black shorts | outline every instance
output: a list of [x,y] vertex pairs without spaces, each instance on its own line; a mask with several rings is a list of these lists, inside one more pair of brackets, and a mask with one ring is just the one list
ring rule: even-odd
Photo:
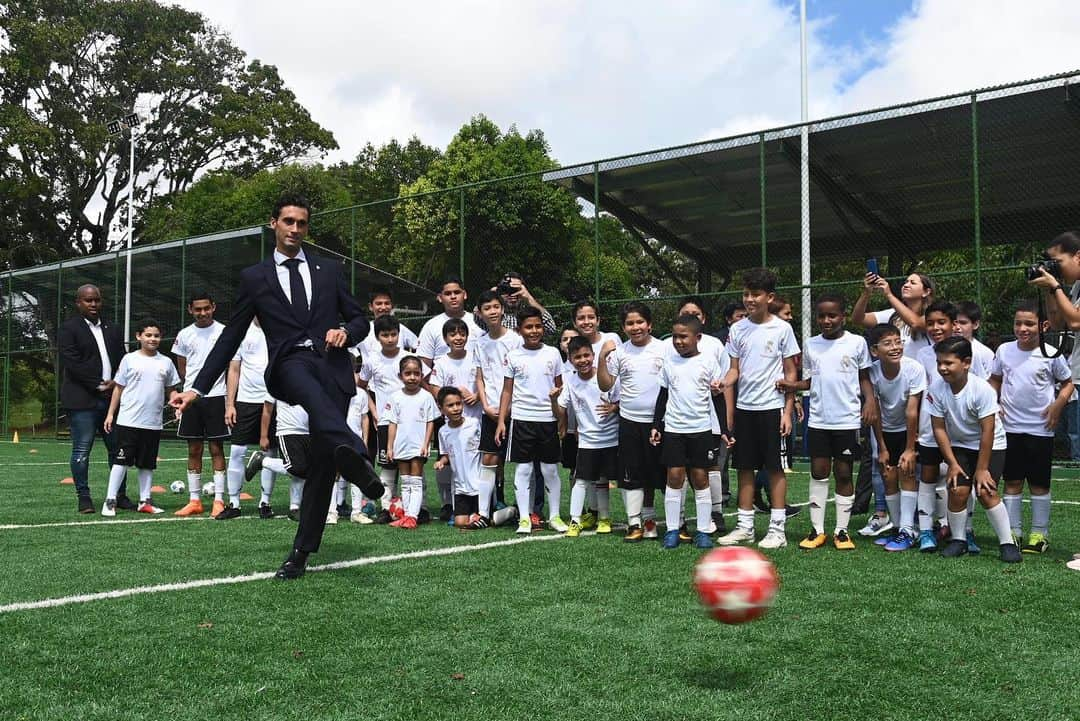
[[497,454],[501,460],[505,460],[506,454],[506,443],[498,444],[495,441],[495,432],[497,428],[497,420],[490,418],[485,412],[481,419],[481,434],[479,444],[480,453]]
[[884,440],[885,447],[889,455],[889,464],[894,467],[898,465],[900,457],[906,449],[907,445],[907,431],[895,432],[887,432],[883,431],[882,436]]
[[[965,486],[971,486],[979,454],[978,450],[957,447],[953,447],[953,453],[967,477],[959,476],[958,485]],[[992,450],[991,457],[988,470],[992,479],[996,482],[1000,480],[1004,469],[1006,450]]]
[[1026,480],[1031,487],[1050,488],[1052,459],[1054,438],[1027,434],[1007,433],[1007,447],[1002,477],[1007,481]]
[[188,440],[219,440],[229,438],[230,432],[225,422],[225,396],[215,396],[213,397],[202,397],[192,404],[182,413],[177,430],[177,437]]
[[376,437],[376,453],[371,457],[376,459],[378,464],[384,468],[393,469],[397,468],[397,462],[391,462],[387,460],[388,436],[389,424],[377,426],[376,434],[371,434]]
[[745,410],[736,408],[734,434],[736,438],[736,443],[733,449],[734,460],[733,465],[738,470],[764,470],[768,472],[778,472],[783,470],[780,431],[781,409],[759,410]]
[[277,440],[283,464],[290,474],[299,478],[307,478],[311,453],[311,439],[309,435],[302,434],[277,435]]
[[459,494],[455,493],[453,497],[453,513],[457,516],[466,516],[479,513],[479,497],[476,495]]
[[712,467],[715,463],[715,450],[711,431],[686,434],[679,433],[664,432],[662,436],[661,451],[661,459],[665,467],[670,468],[677,467],[699,469],[706,469]]
[[822,458],[845,461],[853,464],[861,456],[861,452],[858,429],[842,430],[829,430],[813,428],[808,428],[807,435],[808,454],[811,459]]
[[622,471],[620,462],[618,445],[606,448],[594,449],[577,448],[575,477],[581,480],[595,482],[602,480],[612,481],[622,478]]
[[556,421],[545,422],[535,421],[512,420],[510,424],[509,439],[507,443],[509,460],[514,463],[521,463],[538,461],[542,463],[559,463],[561,452]]
[[[236,401],[235,405],[236,409],[236,424],[232,427],[231,438],[231,443],[235,445],[257,445],[260,440],[261,424],[263,409],[263,403],[252,403]],[[267,433],[270,438],[274,435],[273,420]]]
[[115,428],[115,438],[117,450],[115,459],[116,465],[133,466],[139,469],[150,470],[156,469],[161,432],[159,429],[144,429],[118,425]]
[[432,442],[436,451],[436,456],[441,455],[441,450],[439,447],[439,430],[445,425],[446,421],[445,416],[440,414],[433,420]]
[[926,446],[921,444],[917,444],[917,459],[919,464],[923,466],[939,466],[944,460],[939,448],[935,446]]
[[649,440],[652,426],[651,422],[640,423],[620,417],[619,424],[619,453],[624,472],[619,487],[630,490],[663,488],[666,484],[666,476],[660,455],[660,448],[651,444]]
[[[577,465],[577,459],[579,451],[579,439],[577,433],[568,433],[562,438],[561,447],[561,463],[564,468],[574,471]],[[610,476],[615,479],[618,476]]]

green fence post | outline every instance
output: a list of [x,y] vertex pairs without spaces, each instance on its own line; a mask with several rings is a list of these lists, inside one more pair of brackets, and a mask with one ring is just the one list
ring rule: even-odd
[[[59,422],[58,424],[60,403],[59,394],[61,372],[59,350],[57,346],[53,351],[54,355],[54,435],[58,440],[59,436]],[[56,323],[55,327],[58,335],[62,317],[63,261],[61,258],[58,268],[57,289],[56,318]]]
[[600,236],[599,215],[600,211],[599,204],[600,200],[599,179],[599,164],[595,162],[593,166],[594,176],[594,255],[595,277],[595,290],[594,301],[598,304],[601,302],[600,297]]
[[355,296],[356,290],[356,210],[355,207],[350,210],[350,223],[351,227],[350,232],[350,293]]
[[14,286],[14,276],[13,271],[9,271],[8,298],[6,313],[5,356],[5,364],[3,380],[3,407],[2,411],[3,431],[5,435],[10,431],[9,421],[10,417],[10,393],[11,387],[10,382],[11,364],[11,344]]
[[765,136],[762,132],[759,137],[759,157],[760,217],[761,267],[767,267],[767,253],[766,244],[767,240],[766,221],[766,169]]
[[977,96],[972,93],[971,98],[972,156],[973,205],[974,217],[974,232],[976,279],[976,301],[981,308],[983,304],[982,293],[982,285],[981,213],[980,202],[979,162],[979,153],[977,103]]
[[186,255],[187,238],[182,238],[181,251],[181,274],[180,301],[178,329],[184,328],[186,319],[185,310],[186,289],[187,287],[186,279],[187,269],[187,253]]
[[465,199],[464,188],[459,191],[459,278],[464,282],[466,281],[465,277],[465,273],[466,259],[465,261],[466,247],[465,210]]

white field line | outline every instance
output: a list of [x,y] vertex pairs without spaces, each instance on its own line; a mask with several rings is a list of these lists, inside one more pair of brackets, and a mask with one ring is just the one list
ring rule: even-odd
[[[0,525],[0,531],[13,530],[52,528],[66,528],[84,526],[98,526],[144,524],[151,523],[209,521],[214,519],[207,515],[202,516],[174,517],[176,516],[121,519],[117,520],[97,520],[26,524],[6,524]],[[236,519],[229,520],[249,520],[258,519],[258,516],[246,515]],[[272,520],[283,519],[287,516],[275,516]]]
[[[276,572],[268,571],[228,577],[213,578],[129,588],[88,594],[84,594],[33,601],[12,603],[0,606],[0,614],[29,610],[43,609],[139,595],[170,592],[272,579]],[[551,541],[561,539],[563,535],[538,535],[478,544],[439,548],[336,562],[309,567],[307,572],[333,571],[404,560],[419,559],[460,554],[533,542]]]
[[[48,462],[43,461],[39,462],[6,462],[2,464],[4,467],[13,466],[19,466],[23,467],[32,466],[70,466],[70,461],[64,461]],[[157,463],[165,463],[187,461],[186,457],[181,458],[163,458],[157,461]],[[88,462],[92,465],[108,465],[108,460],[97,460]]]

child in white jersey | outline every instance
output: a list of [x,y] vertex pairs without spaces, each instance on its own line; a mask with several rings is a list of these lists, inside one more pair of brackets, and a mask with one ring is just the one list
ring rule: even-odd
[[478,364],[472,349],[468,346],[469,328],[462,319],[449,318],[443,326],[443,337],[450,350],[447,354],[435,359],[433,368],[427,380],[428,388],[434,397],[438,397],[439,390],[443,387],[452,386],[458,389],[465,405],[464,412],[467,416],[479,420],[483,412],[478,393],[477,370]]
[[[266,469],[280,475],[288,475],[290,479],[290,497],[288,519],[298,521],[304,486],[311,458],[312,446],[309,431],[309,416],[302,406],[288,404],[268,396],[264,403],[260,434],[260,450],[251,454],[245,467],[245,474],[248,481],[260,470]],[[272,456],[265,452],[275,447],[278,453]]]
[[402,486],[402,500],[406,515],[388,525],[409,529],[416,529],[419,514],[423,501],[423,468],[427,460],[434,429],[434,421],[440,415],[433,397],[421,387],[423,365],[419,357],[410,355],[402,358],[398,366],[403,388],[392,395],[387,409],[384,414],[389,422],[387,444],[387,460],[397,464]]
[[403,388],[400,373],[400,361],[409,353],[400,347],[399,341],[400,323],[393,315],[384,315],[376,318],[373,324],[373,332],[380,347],[379,352],[365,355],[357,383],[358,387],[366,391],[374,391],[374,402],[368,407],[376,425],[375,434],[377,452],[374,456],[380,466],[380,477],[384,490],[380,503],[381,509],[375,518],[376,523],[387,524],[391,522],[389,507],[391,500],[396,496],[397,464],[390,460],[388,454],[389,445],[388,440],[389,420],[387,413],[392,395]]

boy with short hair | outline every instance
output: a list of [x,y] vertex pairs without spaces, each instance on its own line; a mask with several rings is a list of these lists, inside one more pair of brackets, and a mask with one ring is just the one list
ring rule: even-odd
[[127,468],[133,466],[137,469],[140,502],[136,512],[152,514],[164,513],[162,509],[152,505],[151,493],[152,477],[156,464],[162,427],[162,410],[166,402],[177,394],[176,388],[180,383],[180,377],[171,360],[158,352],[162,334],[161,327],[156,321],[148,320],[136,324],[136,337],[140,345],[140,349],[124,356],[114,377],[115,384],[104,424],[105,433],[111,433],[115,425],[117,450],[116,462],[111,468],[106,498],[101,511],[102,516],[116,516],[117,495],[126,475]]
[[[517,464],[515,472],[515,496],[520,518],[517,533],[528,534],[532,532],[530,513],[532,463],[539,461],[549,499],[549,527],[562,534],[568,530],[559,513],[561,482],[557,467],[560,451],[557,423],[550,402],[552,390],[562,386],[562,360],[555,347],[543,345],[544,326],[542,312],[530,304],[517,312],[518,329],[523,341],[522,347],[507,353],[498,419],[494,440],[498,445],[506,438],[509,460]],[[509,421],[512,405],[514,418]]]
[[723,384],[724,389],[735,389],[735,402],[727,404],[727,424],[733,440],[734,464],[738,472],[738,517],[736,529],[717,540],[720,545],[731,545],[754,540],[754,477],[756,469],[763,468],[769,473],[771,508],[769,529],[758,545],[763,548],[774,549],[786,546],[786,476],[783,469],[780,438],[791,433],[794,395],[777,388],[777,381],[796,381],[795,356],[801,353],[790,324],[770,312],[769,305],[775,300],[776,275],[764,267],[746,271],[743,277],[743,302],[749,315],[732,326],[727,347],[731,360],[731,367]]
[[387,434],[387,460],[397,464],[402,486],[402,501],[405,508],[405,517],[388,525],[415,530],[423,502],[423,468],[428,458],[434,427],[434,422],[440,413],[431,394],[422,388],[423,366],[419,357],[406,354],[399,362],[399,374],[404,387],[392,395],[383,414],[389,422]]
[[[1068,362],[1064,355],[1048,358],[1040,348],[1038,307],[1034,301],[1023,301],[1015,311],[1013,328],[1016,340],[1000,345],[996,351],[990,383],[999,394],[1007,445],[1003,474],[1005,485],[1004,503],[1008,513],[1012,533],[1017,542],[1022,538],[1022,497],[1024,481],[1028,482],[1031,498],[1031,532],[1021,550],[1025,553],[1044,553],[1047,549],[1051,502],[1050,487],[1054,434],[1063,410],[1071,397],[1074,387]],[[1044,333],[1050,325],[1044,320]],[[1055,384],[1061,385],[1055,393]]]
[[[227,471],[227,488],[229,496],[229,505],[217,516],[217,520],[226,520],[241,516],[240,501],[239,497],[245,478],[244,460],[249,446],[258,446],[260,439],[260,429],[264,400],[267,394],[264,377],[268,359],[268,353],[265,336],[257,318],[252,321],[227,371],[226,386],[227,390],[225,403],[226,423],[231,429],[230,448]],[[274,515],[268,501],[273,490],[274,474],[266,470],[261,477],[263,494],[259,507],[260,518],[267,519]]]
[[999,541],[1001,560],[1006,563],[1018,563],[1023,559],[1011,533],[1008,513],[997,492],[997,483],[1001,476],[1005,461],[1006,438],[1004,429],[997,418],[999,411],[996,394],[989,383],[971,372],[972,357],[971,344],[963,337],[949,337],[935,344],[939,377],[932,382],[927,393],[927,403],[939,452],[948,465],[947,481],[950,540],[940,554],[944,557],[958,557],[969,552],[966,534],[967,500],[973,489],[984,508]]
[[[371,290],[368,306],[373,321],[382,316],[393,315],[394,311],[393,299],[390,289],[385,287],[376,287]],[[382,346],[372,323],[367,336],[358,346],[365,357],[381,352]],[[417,335],[406,326],[400,324],[398,338],[398,346],[406,351],[415,352],[419,341]]]
[[989,380],[991,370],[994,360],[995,352],[979,340],[976,336],[981,324],[982,311],[979,305],[972,301],[960,301],[955,303],[956,311],[953,334],[964,338],[970,342],[972,346],[973,369],[985,380]]
[[592,345],[586,336],[578,336],[571,339],[568,345],[568,355],[577,372],[564,375],[561,391],[551,405],[558,416],[560,429],[564,431],[571,408],[577,421],[578,444],[574,466],[576,470],[571,496],[570,509],[571,523],[566,535],[577,538],[586,527],[583,521],[589,487],[594,489],[597,512],[596,530],[599,535],[611,533],[608,481],[621,477],[618,447],[618,386],[604,392],[599,389]]
[[[777,388],[786,392],[810,391],[810,406],[807,437],[811,467],[809,510],[812,526],[808,536],[798,544],[804,550],[818,549],[825,544],[825,509],[828,493],[830,466],[835,480],[836,523],[833,538],[833,546],[839,550],[853,550],[855,545],[847,531],[854,499],[852,477],[854,462],[860,455],[859,430],[878,421],[878,409],[869,374],[871,359],[865,339],[845,330],[846,300],[839,293],[823,293],[816,302],[816,318],[820,333],[807,341],[803,354],[804,380],[796,382],[778,381]],[[864,400],[860,411],[860,391]]]
[[458,389],[465,404],[464,413],[468,416],[479,420],[483,412],[479,401],[477,377],[478,362],[472,349],[467,346],[469,338],[469,328],[463,320],[451,317],[443,326],[443,337],[450,350],[447,354],[436,359],[427,380],[428,387],[433,396],[437,398],[441,388],[451,386]]

